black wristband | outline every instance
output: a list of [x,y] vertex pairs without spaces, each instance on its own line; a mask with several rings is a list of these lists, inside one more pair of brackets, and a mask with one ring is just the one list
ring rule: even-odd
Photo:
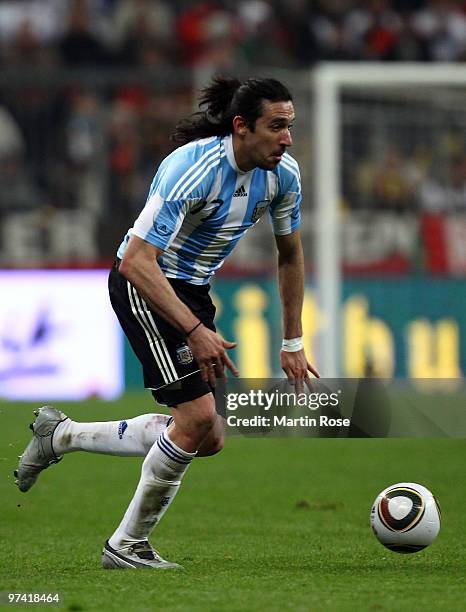
[[202,323],[202,321],[199,321],[190,331],[186,333],[186,337],[188,338],[192,332],[196,330]]

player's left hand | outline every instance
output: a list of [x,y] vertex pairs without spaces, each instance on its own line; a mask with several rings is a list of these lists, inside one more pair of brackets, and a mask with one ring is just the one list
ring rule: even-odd
[[287,377],[290,384],[295,385],[298,392],[302,392],[304,389],[303,382],[310,388],[311,382],[309,376],[309,372],[313,374],[316,378],[320,378],[320,375],[316,368],[307,360],[304,349],[295,352],[283,351],[280,352],[280,358],[281,366]]

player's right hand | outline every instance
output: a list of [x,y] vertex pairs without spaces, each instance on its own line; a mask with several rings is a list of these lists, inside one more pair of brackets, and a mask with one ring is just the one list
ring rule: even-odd
[[188,338],[188,343],[191,350],[199,365],[202,379],[215,388],[216,377],[225,378],[225,366],[238,378],[239,372],[236,367],[228,356],[226,350],[236,347],[236,343],[227,341],[217,333],[201,324]]

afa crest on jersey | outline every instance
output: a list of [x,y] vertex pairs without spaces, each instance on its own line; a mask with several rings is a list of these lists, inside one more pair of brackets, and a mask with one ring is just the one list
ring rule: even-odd
[[251,219],[253,223],[256,223],[258,220],[267,209],[271,200],[267,199],[265,200],[261,200],[257,202],[254,209],[252,213]]

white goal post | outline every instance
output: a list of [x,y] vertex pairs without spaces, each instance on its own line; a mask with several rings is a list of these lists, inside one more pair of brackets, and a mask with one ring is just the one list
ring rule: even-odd
[[316,351],[319,365],[324,377],[337,377],[341,375],[341,340],[342,336],[340,316],[342,279],[340,237],[340,202],[342,198],[341,177],[342,118],[341,95],[345,88],[371,90],[371,88],[384,89],[396,88],[408,91],[417,88],[417,96],[423,87],[466,87],[466,66],[445,64],[324,63],[311,70],[311,86],[314,93],[314,109],[311,128],[314,165],[314,194],[316,210],[315,245],[315,266],[317,294],[320,308],[325,317],[317,342]]

